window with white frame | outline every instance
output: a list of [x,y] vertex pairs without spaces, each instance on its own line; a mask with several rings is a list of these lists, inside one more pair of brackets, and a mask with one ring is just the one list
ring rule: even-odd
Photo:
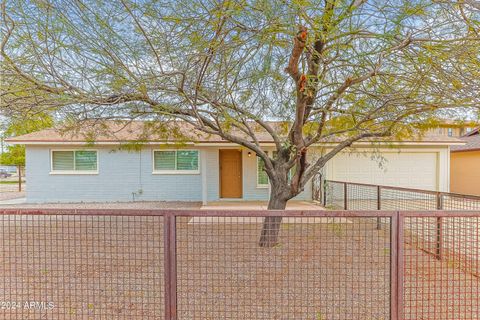
[[[264,171],[265,166],[265,163],[263,159],[258,156],[257,157],[257,187],[260,188],[268,188],[269,184],[269,178],[265,170]],[[295,165],[288,173],[288,180],[290,180],[291,179],[295,169]],[[264,151],[267,155],[275,157],[276,155],[276,151]]]
[[57,173],[79,173],[83,172],[88,173],[94,173],[98,171],[98,160],[97,151],[87,150],[51,150],[51,168],[52,172]]
[[[264,160],[257,155],[257,187],[261,187],[266,188],[269,186],[269,179],[267,174],[265,170],[264,171],[265,165],[265,164]],[[266,151],[266,152],[268,156],[268,151]]]
[[153,153],[153,169],[154,173],[199,173],[199,150],[155,150]]
[[452,128],[448,128],[448,136],[451,137],[453,136],[453,129]]

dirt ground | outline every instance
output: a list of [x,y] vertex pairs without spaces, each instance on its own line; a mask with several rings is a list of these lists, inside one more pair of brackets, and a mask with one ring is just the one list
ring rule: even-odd
[[[0,183],[0,201],[4,200],[8,200],[12,199],[21,198],[25,197],[25,189],[26,187],[24,182],[22,185],[22,192],[18,192],[18,184],[14,183],[12,184]],[[13,181],[10,177],[9,179],[0,179],[0,182]]]
[[137,201],[135,202],[106,202],[72,203],[47,203],[37,204],[33,203],[11,204],[0,204],[0,208],[25,208],[48,209],[137,209],[141,210],[156,209],[201,209],[201,202],[164,201]]
[[[177,267],[178,319],[243,319],[374,320],[389,319],[390,253],[389,229],[375,230],[375,221],[365,218],[335,220],[322,218],[298,218],[282,224],[279,244],[273,248],[260,248],[257,244],[262,225],[247,218],[177,218]],[[5,302],[18,302],[19,308],[0,308],[0,319],[163,319],[164,310],[163,235],[163,217],[29,216],[10,216],[0,219],[0,297]],[[423,252],[408,246],[406,257],[406,299],[405,319],[445,320],[480,319],[480,280],[449,262],[441,262]]]
[[24,198],[26,195],[26,194],[23,190],[22,192],[14,191],[6,191],[0,190],[0,201],[4,200],[8,200],[20,198]]

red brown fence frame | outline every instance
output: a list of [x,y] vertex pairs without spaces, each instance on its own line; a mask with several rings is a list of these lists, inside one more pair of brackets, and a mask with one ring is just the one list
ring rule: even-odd
[[[406,230],[411,231],[411,229],[428,230],[436,228],[436,235],[437,239],[435,251],[440,264],[428,263],[442,272],[446,269],[452,267],[447,262],[443,263],[442,250],[451,244],[452,248],[448,248],[451,253],[466,241],[470,241],[471,249],[478,250],[479,232],[477,228],[480,221],[480,212],[441,211],[411,212],[389,211],[323,211],[319,210],[305,211],[249,211],[237,210],[233,211],[181,210],[81,210],[47,209],[36,210],[28,209],[0,209],[0,215],[3,219],[1,226],[5,228],[10,221],[20,222],[16,220],[8,220],[7,216],[26,216],[30,215],[47,216],[63,216],[128,217],[133,219],[137,217],[163,217],[163,239],[164,289],[165,319],[172,320],[177,320],[177,246],[178,242],[177,235],[178,228],[177,219],[186,218],[211,217],[228,218],[243,217],[260,218],[274,216],[289,218],[352,218],[390,219],[390,320],[401,320],[406,319],[405,294],[404,289],[406,281],[405,258],[413,259],[406,252],[407,241]],[[445,244],[438,241],[438,237],[442,238],[442,219],[449,219],[449,229],[457,228],[453,236],[449,238],[450,243]],[[425,223],[425,225],[405,225],[408,219],[420,219],[415,223]],[[437,227],[431,227],[429,222],[421,222],[422,219],[436,219]],[[434,316],[444,316],[443,310],[432,311]],[[448,284],[454,290],[456,285],[462,290],[464,284]],[[473,307],[480,307],[480,302],[474,300]],[[409,283],[417,284],[414,280],[408,279]],[[480,269],[478,262],[474,267]],[[443,277],[438,281],[446,281]],[[473,218],[471,222],[466,221]],[[469,236],[464,236],[468,232]],[[476,312],[470,310],[466,312]]]

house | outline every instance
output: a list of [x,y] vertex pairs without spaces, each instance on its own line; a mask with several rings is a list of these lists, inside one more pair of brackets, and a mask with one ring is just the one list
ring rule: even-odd
[[473,131],[477,125],[477,123],[470,121],[445,120],[444,120],[437,125],[433,127],[429,130],[429,135],[436,135],[454,137],[461,137]]
[[458,193],[476,195],[480,195],[480,128],[477,128],[461,138],[461,139],[467,143],[464,145],[452,146],[451,155],[451,192]]
[[[204,203],[221,199],[252,200],[267,200],[269,195],[268,178],[262,168],[263,163],[253,152],[215,136],[197,132],[185,124],[174,123],[169,127],[157,128],[154,133],[145,133],[146,124],[142,122],[131,122],[127,124],[111,122],[102,130],[96,130],[94,140],[90,131],[65,134],[55,129],[44,130],[8,139],[8,144],[26,144],[27,190],[27,202],[33,203],[50,202],[82,202],[127,201],[135,200],[148,201],[200,201]],[[323,175],[328,179],[389,185],[432,190],[449,191],[450,147],[463,143],[454,137],[430,135],[408,141],[380,140],[361,141],[332,159],[324,169]],[[329,141],[317,145],[308,155],[313,158],[335,146],[337,142]],[[259,142],[267,152],[274,152],[274,144],[269,135],[259,132],[258,137]],[[312,188],[309,184],[297,199],[306,200],[312,199]]]

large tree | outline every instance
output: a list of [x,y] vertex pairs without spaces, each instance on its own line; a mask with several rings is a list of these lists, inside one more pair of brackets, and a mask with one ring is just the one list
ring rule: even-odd
[[[22,114],[22,117],[13,117],[2,120],[0,127],[2,138],[15,137],[44,129],[54,127],[54,120],[52,116],[44,112],[36,112],[26,112]],[[6,165],[25,166],[25,147],[21,145],[6,146],[6,152],[4,152],[0,158],[0,164]]]
[[[214,0],[144,1],[54,0],[48,1],[8,1],[3,4],[2,43],[2,108],[11,114],[25,110],[56,110],[76,119],[140,119],[166,123],[172,120],[182,120],[204,133],[216,135],[253,151],[263,160],[271,185],[269,209],[284,209],[288,200],[302,192],[308,181],[336,154],[361,139],[375,138],[404,137],[445,109],[477,106],[480,80],[479,4],[475,1],[379,0]],[[265,218],[260,245],[269,247],[276,243],[281,218]],[[306,156],[311,148],[326,141],[338,142],[335,147],[312,160]],[[270,136],[277,150],[274,156],[264,151],[258,138],[259,131]]]
[[[18,118],[0,119],[0,128],[2,139],[9,137],[17,136],[33,132],[52,127],[54,123],[53,119],[50,115],[43,112],[36,112],[33,114],[23,114],[20,120]],[[25,146],[20,145],[6,146],[6,152],[2,151],[0,154],[0,165],[7,165],[16,166],[19,174],[18,179],[19,191],[22,191],[22,170],[25,166]]]

